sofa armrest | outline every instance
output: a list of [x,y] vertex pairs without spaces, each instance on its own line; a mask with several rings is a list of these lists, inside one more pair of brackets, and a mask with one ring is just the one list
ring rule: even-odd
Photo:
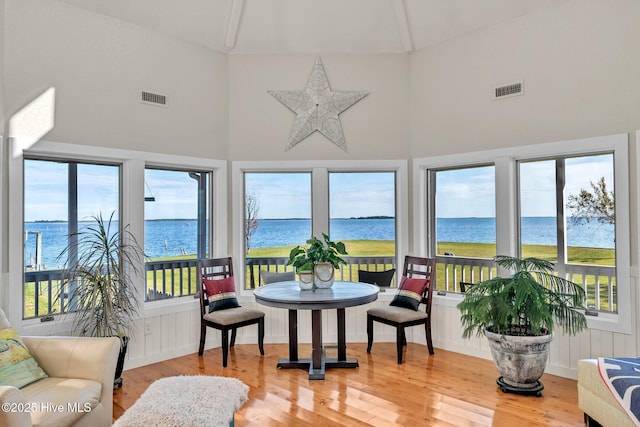
[[31,355],[35,358],[39,365],[50,377],[65,378],[76,378],[93,380],[102,383],[102,388],[100,401],[111,414],[112,410],[113,389],[116,365],[120,348],[120,339],[116,337],[95,338],[89,337],[64,337],[44,336],[40,337],[22,337]]
[[30,353],[37,361],[40,366],[49,376],[63,378],[75,378],[88,379],[102,382],[106,379],[113,383],[115,368],[120,347],[120,340],[115,337],[100,338],[80,337],[60,337],[44,336],[42,337],[22,337]]
[[0,386],[0,403],[1,407],[0,412],[0,426],[13,427],[32,427],[32,425],[29,408],[22,392],[17,388],[10,386]]

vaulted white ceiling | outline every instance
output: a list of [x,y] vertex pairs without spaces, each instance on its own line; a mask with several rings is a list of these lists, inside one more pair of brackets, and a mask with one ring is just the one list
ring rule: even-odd
[[548,7],[552,7],[567,0],[105,0],[61,0],[73,5],[157,31],[182,40],[199,44],[218,51],[230,53],[380,53],[409,52],[425,48],[462,35]]

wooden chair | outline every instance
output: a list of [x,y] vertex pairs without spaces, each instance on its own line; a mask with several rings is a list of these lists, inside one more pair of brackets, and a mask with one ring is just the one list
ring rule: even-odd
[[459,283],[460,292],[462,293],[466,293],[466,290],[475,284],[473,283],[461,281]]
[[[372,308],[367,311],[367,329],[368,341],[367,352],[370,353],[373,342],[373,321],[396,327],[397,364],[402,364],[403,348],[406,344],[405,328],[418,325],[424,325],[429,354],[434,354],[431,336],[431,310],[435,270],[435,259],[406,256],[403,269],[403,277],[427,279],[427,285],[420,295],[416,307],[424,303],[425,311],[416,310],[399,306],[392,305]],[[394,303],[401,293],[397,293],[394,299]],[[403,286],[401,280],[399,286]]]
[[374,284],[382,288],[386,288],[390,287],[392,280],[396,270],[393,267],[393,269],[382,271],[376,271],[358,270],[358,281],[365,283]]
[[271,272],[261,269],[259,273],[264,285],[268,284],[273,283],[284,281],[291,281],[295,280],[295,271],[283,272]]
[[210,302],[205,281],[210,279],[220,280],[234,277],[231,257],[213,259],[202,259],[197,261],[197,282],[200,287],[200,302],[201,324],[200,342],[198,354],[201,357],[204,351],[207,327],[220,330],[222,335],[223,368],[227,366],[229,343],[228,331],[231,331],[231,338],[230,347],[235,346],[236,332],[237,328],[253,324],[258,324],[258,343],[260,354],[264,356],[264,312],[257,310],[240,307],[235,298],[235,292],[224,292],[228,300],[225,304],[234,307],[218,309],[210,312],[209,307]]

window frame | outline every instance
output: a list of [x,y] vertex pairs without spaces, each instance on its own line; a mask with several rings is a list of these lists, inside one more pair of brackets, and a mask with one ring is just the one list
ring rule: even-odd
[[[328,232],[329,226],[329,172],[395,172],[396,176],[395,188],[396,208],[396,265],[402,265],[404,255],[409,253],[408,216],[408,161],[404,160],[371,161],[352,161],[328,160],[325,161],[232,161],[233,198],[232,203],[233,211],[239,214],[234,215],[232,223],[234,264],[234,271],[237,278],[236,285],[236,293],[242,297],[253,299],[253,290],[245,289],[244,234],[244,173],[264,173],[311,172],[311,177],[312,210],[311,208],[312,235],[318,236],[323,232]],[[393,295],[381,294],[380,299],[390,299]]]
[[[597,137],[456,154],[413,159],[413,170],[414,231],[416,236],[416,249],[419,254],[430,257],[434,253],[430,240],[421,236],[430,236],[432,230],[431,219],[434,213],[428,177],[431,170],[491,164],[495,164],[496,220],[496,251],[500,254],[517,255],[519,251],[518,178],[517,162],[537,159],[596,154],[611,151],[614,155],[614,175],[616,198],[616,276],[618,313],[601,313],[597,316],[587,316],[588,328],[627,334],[631,334],[631,280],[629,194],[630,183],[628,158],[629,146],[629,134],[618,134]],[[461,300],[463,295],[456,293],[448,293],[444,295],[434,295],[434,304],[455,307]]]
[[429,252],[435,256],[442,256],[437,253],[437,222],[436,213],[437,205],[436,201],[437,193],[436,191],[431,191],[435,185],[437,189],[437,173],[440,172],[446,171],[487,167],[493,167],[494,177],[494,183],[495,181],[496,168],[494,163],[479,163],[481,164],[465,165],[461,167],[454,167],[430,168],[428,173],[426,174],[427,184],[427,188],[430,190],[429,195],[428,204],[430,212],[428,228],[430,231],[429,235],[436,236],[432,241],[428,242],[427,247],[430,247]]
[[[146,179],[146,172],[149,170],[155,170],[171,172],[191,173],[204,174],[206,177],[204,187],[209,189],[209,191],[205,190],[205,193],[201,193],[201,187],[202,183],[198,179],[198,198],[197,202],[198,218],[198,227],[205,227],[205,236],[204,241],[200,240],[197,245],[196,254],[195,258],[186,259],[183,261],[191,261],[208,257],[207,251],[207,247],[211,248],[211,243],[213,239],[212,222],[209,218],[211,215],[213,204],[211,197],[211,190],[213,179],[213,175],[211,171],[195,167],[187,167],[183,166],[179,167],[174,166],[170,167],[162,166],[157,166],[153,163],[147,162],[144,169],[145,189],[149,188]],[[175,296],[171,298],[198,297],[199,288],[195,285],[195,293]],[[146,291],[143,298],[146,302],[154,302],[160,300],[165,300],[168,298],[148,299]],[[200,223],[200,215],[204,215],[204,223]],[[146,211],[143,211],[143,219],[146,224]],[[148,260],[145,258],[144,267],[146,269]],[[200,231],[198,228],[198,239],[201,239]],[[203,195],[206,199],[203,204],[201,198]],[[206,229],[207,220],[210,228]],[[146,248],[146,241],[143,241],[144,248]],[[204,208],[204,212],[200,211]]]
[[[113,218],[119,225],[123,224],[121,215],[122,211],[122,202],[121,198],[122,190],[122,164],[116,162],[94,161],[82,160],[58,157],[50,157],[34,156],[28,152],[23,155],[23,209],[24,207],[24,164],[29,161],[56,163],[63,164],[65,168],[67,188],[65,192],[67,199],[67,229],[65,233],[68,239],[65,246],[77,244],[78,238],[76,235],[79,231],[79,223],[89,220],[89,217],[79,217],[80,181],[79,170],[81,165],[90,166],[105,166],[113,168],[117,168],[117,202],[116,211],[117,215]],[[25,284],[24,267],[26,263],[25,257],[23,255],[23,271],[22,282],[23,286],[21,319],[25,320]],[[67,252],[67,258],[63,261],[68,265],[74,265],[78,260],[78,250]],[[112,212],[108,211],[106,212],[101,212],[105,221],[109,220]],[[48,312],[34,317],[29,317],[38,319],[51,316]],[[23,230],[26,234],[26,229],[23,214],[23,221],[22,226]],[[54,299],[54,294],[49,297]],[[118,231],[122,231],[121,226]],[[46,273],[46,269],[41,271]]]
[[[31,142],[17,138],[9,138],[9,169],[8,248],[22,248],[24,243],[24,176],[23,172],[24,158],[32,158],[115,164],[119,164],[121,168],[120,218],[123,224],[129,224],[129,229],[140,243],[144,244],[144,172],[146,167],[174,168],[189,170],[197,169],[211,174],[209,201],[210,217],[210,250],[213,256],[222,256],[227,253],[227,161],[220,160],[119,149],[46,141]],[[14,251],[8,253],[8,282],[12,284],[4,289],[3,300],[7,302],[7,316],[12,324],[21,326],[27,334],[50,334],[65,330],[71,325],[71,318],[65,314],[56,322],[41,322],[39,318],[22,320],[22,293],[24,266],[23,251]],[[198,301],[194,298],[177,298],[160,301],[145,302],[143,295],[146,281],[140,276],[137,291],[141,294],[140,305],[140,317],[149,317],[189,310],[198,309]],[[144,274],[144,260],[140,260],[140,274]]]

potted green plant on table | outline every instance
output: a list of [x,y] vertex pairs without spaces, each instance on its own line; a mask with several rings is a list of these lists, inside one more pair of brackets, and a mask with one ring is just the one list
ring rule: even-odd
[[554,324],[560,326],[566,334],[574,335],[586,328],[586,319],[583,312],[584,308],[585,290],[579,285],[556,275],[551,262],[537,258],[519,258],[507,256],[495,256],[494,261],[497,266],[513,271],[511,277],[496,277],[471,286],[465,293],[463,301],[459,305],[464,338],[483,334],[488,338],[493,358],[500,375],[497,381],[503,392],[513,392],[540,395],[543,386],[539,379],[544,372],[548,357],[549,345],[553,338]]
[[115,336],[121,338],[121,349],[115,374],[114,387],[122,387],[121,375],[132,323],[137,317],[139,305],[138,298],[133,281],[133,276],[139,272],[139,266],[144,256],[141,248],[127,226],[119,230],[113,220],[114,212],[108,220],[104,221],[101,214],[91,217],[93,222],[70,235],[70,242],[57,258],[68,264],[63,274],[62,284],[58,298],[62,303],[62,312],[70,312],[73,316],[73,332],[83,336],[102,337]]
[[306,247],[297,246],[291,249],[287,265],[293,265],[300,277],[301,283],[301,288],[305,289],[308,285],[303,286],[303,276],[313,271],[313,281],[311,289],[314,285],[319,288],[328,288],[333,285],[335,269],[340,267],[341,264],[346,265],[346,261],[340,255],[347,255],[345,244],[341,242],[333,242],[327,234],[322,233],[323,241],[314,236],[306,242],[308,246]]
[[306,249],[299,246],[292,248],[289,255],[289,259],[286,265],[292,265],[298,275],[299,281],[299,285],[302,290],[309,290],[313,289],[313,263],[307,254]]

